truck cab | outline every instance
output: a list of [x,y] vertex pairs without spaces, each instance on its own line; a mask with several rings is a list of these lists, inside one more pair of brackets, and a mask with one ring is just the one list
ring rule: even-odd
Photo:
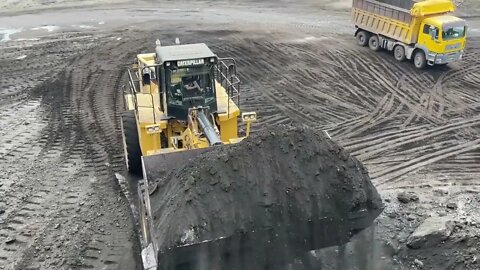
[[352,0],[352,20],[356,27],[355,37],[359,46],[368,46],[375,51],[382,49],[393,51],[394,58],[399,61],[412,60],[415,66],[420,69],[430,66],[447,64],[461,59],[465,48],[466,38],[466,22],[462,19],[451,15],[455,10],[455,4],[450,0]]
[[426,18],[422,21],[417,46],[425,50],[427,60],[430,65],[446,64],[461,59],[466,45],[466,24],[464,20],[450,15],[443,15]]

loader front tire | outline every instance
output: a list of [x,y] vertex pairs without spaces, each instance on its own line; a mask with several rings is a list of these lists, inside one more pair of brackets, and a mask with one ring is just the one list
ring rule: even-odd
[[141,157],[141,152],[136,121],[134,111],[127,111],[121,114],[121,119],[122,135],[124,151],[125,160],[128,172],[139,176],[142,172]]

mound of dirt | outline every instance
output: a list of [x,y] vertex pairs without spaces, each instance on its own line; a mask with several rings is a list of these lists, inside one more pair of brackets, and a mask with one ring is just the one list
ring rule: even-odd
[[382,210],[382,202],[363,165],[356,159],[352,157],[341,147],[315,129],[280,126],[260,133],[235,145],[215,147],[189,160],[157,181],[158,188],[150,197],[153,219],[161,260],[176,260],[176,265],[181,263],[208,251],[210,257],[219,258],[217,251],[225,258],[248,257],[248,262],[256,264],[247,266],[235,263],[236,269],[260,269],[258,265],[270,265],[306,251],[347,242],[353,234],[369,226]]

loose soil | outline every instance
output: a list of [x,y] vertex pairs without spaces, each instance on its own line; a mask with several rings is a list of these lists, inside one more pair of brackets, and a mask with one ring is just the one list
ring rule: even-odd
[[[363,165],[319,131],[308,128],[294,128],[286,126],[277,126],[261,132],[237,145],[216,147],[190,160],[185,160],[183,164],[152,185],[157,184],[157,191],[150,196],[155,232],[159,236],[156,243],[162,253],[176,247],[197,244],[241,234],[244,241],[222,244],[230,247],[249,246],[249,257],[242,251],[222,251],[228,254],[230,260],[234,257],[243,258],[245,262],[235,259],[236,264],[227,269],[277,269],[279,261],[285,264],[288,258],[292,259],[310,250],[347,243],[354,233],[370,226],[382,209],[382,202]],[[177,257],[185,259],[173,250],[159,261]],[[197,252],[205,252],[205,248],[200,244]]]

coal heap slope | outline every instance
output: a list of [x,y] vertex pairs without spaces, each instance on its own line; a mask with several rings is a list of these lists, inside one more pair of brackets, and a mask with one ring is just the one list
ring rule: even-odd
[[289,252],[301,250],[310,250],[346,242],[352,234],[369,226],[382,210],[381,200],[369,177],[366,169],[357,159],[349,155],[345,150],[322,133],[314,129],[285,126],[279,126],[260,132],[236,145],[214,147],[208,151],[190,159],[158,181],[158,189],[150,197],[157,244],[161,253],[173,252],[173,248],[180,246],[188,247],[190,253],[195,245],[209,240],[222,239],[224,245],[232,248],[231,243],[224,243],[231,238],[243,242],[235,245],[237,249],[253,247],[264,250],[270,246],[279,247]]

